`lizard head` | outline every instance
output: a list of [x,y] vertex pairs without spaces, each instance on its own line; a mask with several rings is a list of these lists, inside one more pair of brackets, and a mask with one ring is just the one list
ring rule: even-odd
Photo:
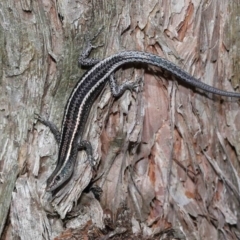
[[51,192],[55,190],[61,186],[70,179],[71,176],[73,172],[74,164],[71,164],[71,161],[69,161],[58,171],[50,176],[47,181],[47,185],[46,190],[47,192]]

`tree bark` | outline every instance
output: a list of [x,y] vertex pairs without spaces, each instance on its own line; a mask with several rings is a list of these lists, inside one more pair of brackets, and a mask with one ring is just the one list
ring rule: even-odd
[[[51,132],[34,118],[34,113],[38,113],[56,124],[60,128],[66,102],[73,88],[85,70],[78,68],[77,59],[84,46],[86,35],[94,36],[100,28],[105,27],[95,40],[96,45],[104,44],[91,55],[101,59],[122,50],[137,50],[153,53],[169,60],[209,85],[228,91],[239,91],[239,25],[237,21],[240,11],[238,1],[201,0],[185,1],[138,0],[128,1],[55,1],[3,0],[0,4],[0,65],[0,97],[0,153],[0,239],[81,239],[99,239],[104,236],[119,239],[119,234],[124,240],[135,236],[139,238],[164,239],[236,239],[240,237],[239,211],[240,195],[239,163],[240,157],[240,114],[238,101],[208,94],[181,84],[169,74],[150,66],[141,65],[127,66],[117,71],[116,78],[120,83],[129,80],[141,82],[136,92],[126,92],[118,99],[113,98],[107,84],[92,108],[84,136],[93,145],[94,156],[98,163],[95,173],[87,163],[85,151],[79,152],[77,163],[71,180],[52,198],[51,194],[45,192],[46,179],[54,170],[58,152],[58,147]],[[90,189],[99,190],[100,186],[102,193],[99,201]]]

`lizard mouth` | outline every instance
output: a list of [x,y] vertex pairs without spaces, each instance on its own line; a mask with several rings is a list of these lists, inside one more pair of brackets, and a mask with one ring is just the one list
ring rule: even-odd
[[46,192],[51,192],[55,190],[59,187],[58,183],[57,185],[54,181],[52,182],[48,184],[47,184],[46,188]]

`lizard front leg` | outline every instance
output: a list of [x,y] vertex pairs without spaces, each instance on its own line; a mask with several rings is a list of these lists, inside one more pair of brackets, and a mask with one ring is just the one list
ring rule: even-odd
[[55,124],[49,121],[44,119],[39,115],[35,113],[36,116],[35,117],[37,120],[46,126],[49,127],[50,131],[53,133],[54,137],[58,144],[59,146],[61,138],[61,134],[59,130],[58,129]]
[[93,168],[96,164],[96,161],[93,156],[93,152],[92,147],[90,142],[86,140],[82,140],[82,142],[81,140],[79,144],[78,142],[78,151],[83,150],[85,150],[87,154],[88,161]]

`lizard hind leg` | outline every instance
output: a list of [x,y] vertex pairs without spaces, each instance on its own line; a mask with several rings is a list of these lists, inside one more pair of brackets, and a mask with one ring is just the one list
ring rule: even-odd
[[140,80],[136,81],[137,82],[128,81],[120,85],[117,82],[114,76],[114,74],[111,74],[110,77],[109,81],[112,95],[117,98],[119,97],[127,90],[133,91],[134,90],[140,85]]
[[100,47],[104,46],[104,44],[94,45],[93,46],[92,42],[101,32],[103,28],[102,26],[95,35],[91,38],[90,38],[88,33],[85,37],[85,38],[87,46],[86,47],[82,52],[79,57],[78,61],[79,65],[86,67],[91,67],[100,62],[100,59],[94,58],[89,58],[89,56],[92,50],[97,48]]

